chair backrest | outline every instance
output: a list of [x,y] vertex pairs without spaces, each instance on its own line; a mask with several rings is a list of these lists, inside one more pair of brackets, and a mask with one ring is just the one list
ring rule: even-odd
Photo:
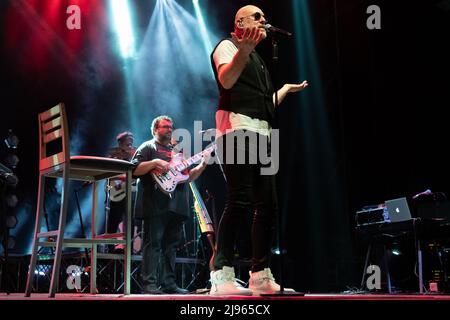
[[[69,147],[70,145],[65,107],[63,103],[59,103],[58,105],[38,115],[39,127],[39,170],[41,171],[64,163],[70,159],[70,151]],[[48,146],[52,143],[51,147]]]

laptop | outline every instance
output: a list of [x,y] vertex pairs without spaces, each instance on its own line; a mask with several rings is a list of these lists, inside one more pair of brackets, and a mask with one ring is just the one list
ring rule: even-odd
[[385,205],[387,209],[389,216],[390,221],[393,222],[397,222],[411,220],[412,218],[407,201],[406,197],[401,197],[403,198],[394,199],[385,201]]

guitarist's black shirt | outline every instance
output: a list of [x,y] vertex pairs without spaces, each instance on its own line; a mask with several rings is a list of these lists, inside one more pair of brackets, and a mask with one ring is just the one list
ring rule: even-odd
[[[178,184],[171,198],[159,190],[155,183],[150,173],[142,176],[135,176],[140,180],[138,184],[138,193],[136,202],[135,213],[136,218],[143,218],[155,215],[167,214],[169,212],[177,214],[182,216],[189,217],[190,213],[189,206],[189,196],[187,184]],[[173,145],[164,146],[160,144],[154,139],[142,143],[137,150],[132,160],[136,165],[144,161],[149,161],[155,159],[160,159],[169,162],[172,158]]]

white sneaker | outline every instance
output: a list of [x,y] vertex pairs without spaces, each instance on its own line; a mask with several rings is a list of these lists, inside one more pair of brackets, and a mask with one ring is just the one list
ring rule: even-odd
[[235,277],[234,267],[230,267],[224,266],[221,270],[211,271],[211,286],[210,295],[252,295],[252,290],[243,287],[238,281]]
[[[280,290],[280,286],[276,283],[272,273],[271,272],[270,268],[265,268],[264,270],[257,272],[253,273],[250,271],[249,289],[253,291],[253,295],[272,294]],[[284,291],[294,292],[294,290],[290,288],[284,288]]]

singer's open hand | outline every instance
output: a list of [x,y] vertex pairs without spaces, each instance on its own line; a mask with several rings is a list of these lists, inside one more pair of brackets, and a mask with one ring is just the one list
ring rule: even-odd
[[281,89],[277,91],[278,95],[278,101],[276,101],[275,97],[275,93],[273,99],[275,107],[276,106],[280,104],[284,99],[288,93],[298,92],[303,90],[307,87],[309,86],[309,85],[306,79],[302,83],[296,84],[284,84],[282,88]]
[[286,87],[288,93],[296,92],[304,90],[305,88],[309,86],[309,85],[306,79],[302,83],[298,84],[287,84],[283,85]]
[[253,51],[256,46],[264,37],[265,31],[260,28],[256,27],[251,27],[253,28],[244,28],[243,31],[242,37],[239,38],[236,34],[237,33],[232,32],[231,35],[235,44],[236,44],[238,48],[248,54],[249,54]]

